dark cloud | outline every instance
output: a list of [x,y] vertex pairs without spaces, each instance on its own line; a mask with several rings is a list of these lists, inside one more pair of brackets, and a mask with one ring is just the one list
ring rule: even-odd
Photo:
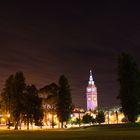
[[99,106],[113,106],[119,104],[116,98],[118,93],[117,72],[117,59],[119,54],[124,50],[130,52],[137,60],[140,64],[140,58],[139,54],[140,48],[140,40],[139,42],[140,32],[139,11],[138,4],[132,3],[134,4],[125,3],[125,7],[122,5],[111,3],[88,2],[82,1],[80,3],[76,1],[70,3],[66,2],[62,3],[51,2],[41,3],[30,3],[20,2],[4,3],[0,5],[0,37],[1,35],[0,44],[0,85],[1,89],[6,78],[10,74],[20,70],[24,72],[28,82],[36,84],[39,88],[52,82],[57,82],[60,75],[65,74],[70,79],[73,101],[77,106],[86,107],[86,98],[85,94],[89,76],[89,69],[93,69],[93,76],[98,89]]

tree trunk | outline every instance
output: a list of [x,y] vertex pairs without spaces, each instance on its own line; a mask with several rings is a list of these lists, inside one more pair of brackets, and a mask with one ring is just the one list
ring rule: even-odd
[[27,130],[29,130],[29,118],[27,116]]
[[79,128],[80,126],[80,110],[79,112]]
[[54,128],[54,115],[52,113],[52,128]]
[[63,120],[61,123],[61,128],[63,128]]
[[10,129],[10,127],[11,123],[9,117],[8,119],[8,129]]
[[108,110],[108,124],[110,124],[110,114]]
[[118,123],[118,112],[116,110],[116,115],[117,125]]
[[21,120],[20,118],[19,124],[19,128],[21,131]]
[[20,113],[20,116],[19,125],[21,131],[21,125],[22,119],[22,115]]
[[18,120],[15,124],[15,130],[18,130]]

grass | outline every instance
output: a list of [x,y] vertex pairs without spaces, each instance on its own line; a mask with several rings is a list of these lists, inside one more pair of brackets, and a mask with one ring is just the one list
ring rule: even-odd
[[124,125],[108,125],[89,127],[85,128],[69,129],[61,130],[63,129],[58,129],[54,131],[50,130],[31,131],[23,131],[5,130],[1,130],[0,133],[0,140],[140,140],[140,125],[126,124]]

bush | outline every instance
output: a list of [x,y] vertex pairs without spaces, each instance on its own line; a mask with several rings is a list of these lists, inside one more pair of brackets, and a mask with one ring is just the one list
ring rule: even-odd
[[91,115],[87,114],[83,116],[83,118],[82,122],[86,124],[91,123],[93,121],[93,117]]
[[97,124],[98,122],[100,124],[105,122],[105,115],[103,111],[99,111],[96,117]]

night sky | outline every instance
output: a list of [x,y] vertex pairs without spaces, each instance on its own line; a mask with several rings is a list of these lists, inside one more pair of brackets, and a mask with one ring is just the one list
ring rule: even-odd
[[50,1],[52,2],[47,1],[44,3],[39,1],[32,3],[19,2],[15,1],[0,2],[0,89],[2,89],[5,80],[9,75],[18,71],[23,71],[25,75],[27,82],[35,84],[39,88],[44,86],[53,82],[58,82],[58,79],[61,74],[65,74],[69,80],[73,99],[73,103],[77,106],[86,108],[86,87],[88,83],[89,75],[89,70],[93,69],[93,77],[98,90],[98,99],[100,107],[107,107],[119,105],[119,101],[116,99],[119,88],[117,81],[117,63],[118,55],[123,51],[127,51],[134,56],[138,63],[140,64],[140,7],[139,3],[133,3],[123,2],[114,3],[98,1],[99,2],[83,1],[81,0],[72,2],[68,1]]

